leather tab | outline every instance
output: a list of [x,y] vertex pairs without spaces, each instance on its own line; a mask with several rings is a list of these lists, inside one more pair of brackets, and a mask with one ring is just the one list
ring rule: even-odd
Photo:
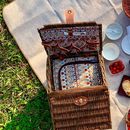
[[68,10],[65,11],[66,22],[67,24],[71,24],[74,23],[74,10],[72,9]]

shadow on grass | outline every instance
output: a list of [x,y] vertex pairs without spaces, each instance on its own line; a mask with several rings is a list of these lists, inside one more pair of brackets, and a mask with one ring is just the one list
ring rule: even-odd
[[27,103],[23,111],[12,119],[5,127],[4,130],[52,130],[52,125],[50,112],[49,107],[46,91],[45,93],[45,90],[41,89],[38,93],[39,94],[32,99],[32,100]]

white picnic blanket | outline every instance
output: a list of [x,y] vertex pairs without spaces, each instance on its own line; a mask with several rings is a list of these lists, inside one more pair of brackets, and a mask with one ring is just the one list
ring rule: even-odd
[[[116,22],[120,23],[123,27],[124,31],[123,37],[126,33],[126,28],[130,23],[130,19],[128,19],[122,11],[121,0],[16,0],[4,8],[3,13],[4,19],[11,33],[15,39],[19,47],[24,55],[28,61],[30,65],[42,83],[44,85],[46,78],[46,54],[41,42],[37,29],[41,27],[46,24],[51,24],[65,22],[64,10],[72,8],[75,10],[76,15],[75,20],[76,22],[91,21],[95,21],[104,25],[102,26],[106,26],[111,23]],[[128,60],[130,57],[125,54],[121,51],[120,59],[122,59],[125,63],[127,65],[125,70],[122,75],[115,76],[111,76],[107,69],[106,71],[107,75],[107,79],[109,83],[109,88],[111,96],[110,95],[111,107],[112,126],[113,126],[112,130],[125,130],[124,116],[127,111],[128,107],[130,107],[130,99],[122,97],[117,94],[117,90],[119,86],[123,74],[124,74],[130,75],[130,69],[128,65]],[[120,47],[121,42],[122,38],[117,41],[113,41]],[[109,62],[105,60],[106,68]],[[104,43],[109,42],[113,42],[107,39]]]

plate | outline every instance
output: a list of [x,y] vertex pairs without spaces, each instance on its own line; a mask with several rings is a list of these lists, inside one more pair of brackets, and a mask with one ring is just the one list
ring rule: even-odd
[[108,43],[104,45],[103,48],[102,54],[105,59],[111,61],[117,59],[119,57],[120,51],[119,47],[115,44],[113,43]]
[[126,54],[130,55],[130,35],[128,39],[128,35],[126,35],[123,39],[121,45],[122,49]]
[[117,23],[113,23],[113,24],[108,25],[106,29],[106,35],[109,39],[113,40],[117,40],[118,39],[122,36],[123,32],[123,29],[121,25]]

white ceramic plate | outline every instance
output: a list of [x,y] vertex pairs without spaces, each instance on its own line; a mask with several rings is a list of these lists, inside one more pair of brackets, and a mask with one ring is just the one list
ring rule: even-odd
[[117,59],[119,57],[120,53],[119,47],[115,44],[113,43],[108,43],[104,45],[103,48],[102,54],[105,59],[111,61]]
[[117,40],[118,39],[122,36],[123,32],[123,29],[121,25],[117,23],[113,23],[113,24],[108,25],[106,29],[106,35],[109,39],[113,40]]
[[130,55],[130,35],[129,38],[127,34],[123,39],[121,45],[122,49],[126,54]]

